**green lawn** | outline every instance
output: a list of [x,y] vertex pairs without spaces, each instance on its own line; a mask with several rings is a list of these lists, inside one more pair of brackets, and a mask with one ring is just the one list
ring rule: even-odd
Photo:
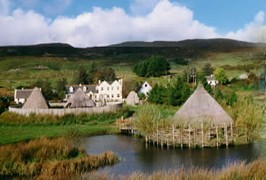
[[102,125],[88,125],[72,124],[74,125],[54,126],[36,126],[32,125],[16,126],[0,126],[0,145],[14,143],[27,140],[39,138],[37,137],[53,137],[64,136],[70,134],[72,131],[77,130],[82,134],[87,136],[92,135],[100,134],[113,133],[117,131],[117,130],[114,126]]

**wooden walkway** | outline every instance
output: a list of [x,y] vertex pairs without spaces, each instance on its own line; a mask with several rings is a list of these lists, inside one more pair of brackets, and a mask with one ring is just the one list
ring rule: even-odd
[[121,134],[131,135],[138,134],[138,132],[136,128],[134,128],[133,123],[133,119],[131,118],[127,119],[123,119],[123,116],[122,118],[116,121],[116,125],[117,125]]

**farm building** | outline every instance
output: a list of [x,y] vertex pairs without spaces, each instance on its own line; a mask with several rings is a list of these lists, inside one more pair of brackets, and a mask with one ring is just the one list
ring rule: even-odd
[[213,75],[209,75],[211,76],[205,76],[207,83],[212,86],[215,86],[219,83],[218,80],[217,81]]
[[140,88],[138,92],[138,94],[145,94],[143,95],[148,96],[148,94],[152,89],[151,85],[146,81],[145,81]]
[[15,89],[14,98],[14,102],[15,100],[16,104],[24,104],[26,100],[30,95],[32,93],[33,89]]
[[156,132],[146,137],[146,141],[155,142],[162,145],[173,146],[200,147],[211,147],[224,145],[228,146],[229,144],[233,143],[233,120],[223,109],[208,93],[201,84],[198,87],[185,103],[183,105],[175,114],[171,123],[168,127],[157,128]]

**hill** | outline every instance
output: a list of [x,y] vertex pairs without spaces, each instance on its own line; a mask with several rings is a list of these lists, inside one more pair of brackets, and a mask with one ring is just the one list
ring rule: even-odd
[[166,57],[171,58],[178,56],[192,57],[196,55],[198,56],[203,53],[208,52],[225,52],[240,51],[253,48],[265,46],[265,44],[254,43],[239,41],[228,39],[196,39],[192,40],[188,40],[173,42],[169,41],[165,41],[143,42],[142,41],[128,42],[107,46],[100,47],[78,48],[73,47],[67,44],[56,43],[50,44],[44,44],[24,46],[6,46],[0,47],[0,57],[15,56],[38,56],[61,57],[71,57],[91,59],[103,58],[120,59],[128,58],[129,59],[140,58],[144,58],[148,56],[155,55],[161,55]]

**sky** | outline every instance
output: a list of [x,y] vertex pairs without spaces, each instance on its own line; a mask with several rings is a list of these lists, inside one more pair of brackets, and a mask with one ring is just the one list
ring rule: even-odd
[[178,41],[188,39],[227,38],[252,42],[266,42],[266,26],[265,21],[266,5],[266,1],[262,0],[235,0],[231,1],[227,0],[0,0],[0,46],[11,45],[26,45],[57,42],[66,43],[76,47],[85,47],[102,46],[129,41]]

